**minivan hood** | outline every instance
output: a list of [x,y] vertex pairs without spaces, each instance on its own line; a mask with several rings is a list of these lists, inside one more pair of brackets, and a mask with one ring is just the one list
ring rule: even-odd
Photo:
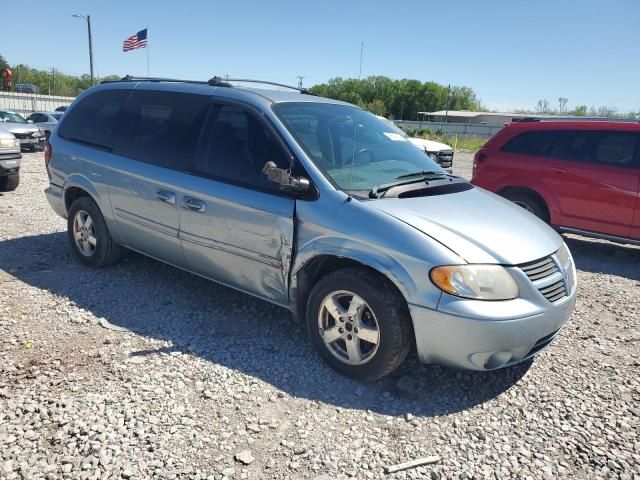
[[408,140],[413,144],[422,149],[428,152],[436,152],[444,150],[452,150],[452,148],[445,144],[433,141],[420,138],[410,137]]
[[370,205],[406,223],[443,244],[469,263],[482,263],[510,265],[516,265],[548,256],[559,249],[563,241],[561,237],[545,223],[520,207],[496,195],[474,186],[474,188],[462,192],[414,198],[394,198],[371,200]]

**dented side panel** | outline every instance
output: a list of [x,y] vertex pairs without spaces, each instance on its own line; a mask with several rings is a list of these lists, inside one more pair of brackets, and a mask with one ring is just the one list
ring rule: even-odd
[[[288,305],[288,276],[293,240],[293,221],[295,200],[281,195],[274,195],[239,186],[193,176],[185,175],[185,183],[178,193],[177,201],[181,203],[179,236],[182,244],[186,265],[188,269],[211,279],[284,306]],[[192,211],[181,207],[185,197],[197,198],[205,204],[205,211]]]

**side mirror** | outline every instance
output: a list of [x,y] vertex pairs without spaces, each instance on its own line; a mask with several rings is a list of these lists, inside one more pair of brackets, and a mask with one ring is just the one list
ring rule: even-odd
[[27,119],[27,123],[32,124],[34,123],[33,120],[29,119],[28,121]]
[[310,183],[308,179],[304,177],[297,177],[293,176],[286,170],[277,167],[274,161],[270,161],[265,163],[262,171],[264,175],[266,175],[269,181],[279,184],[280,189],[297,194],[303,194],[307,192],[310,186]]

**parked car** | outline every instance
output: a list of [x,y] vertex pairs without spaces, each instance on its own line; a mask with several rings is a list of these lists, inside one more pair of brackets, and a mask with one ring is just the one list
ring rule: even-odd
[[454,152],[451,146],[441,143],[417,137],[410,137],[401,129],[396,126],[392,121],[380,116],[377,116],[391,125],[399,134],[404,136],[413,144],[419,148],[436,162],[449,173],[452,173],[452,169]]
[[19,141],[21,146],[21,150],[43,150],[45,145],[45,134],[36,126],[26,120],[20,115],[14,111],[0,110],[0,128],[11,132]]
[[15,92],[20,93],[31,93],[33,94],[38,93],[38,86],[33,84],[20,83],[16,83],[14,89]]
[[52,130],[57,125],[59,120],[62,116],[64,112],[35,112],[27,117],[27,121],[30,121],[38,126],[44,133],[47,140],[50,136]]
[[475,155],[472,183],[508,198],[561,231],[629,243],[640,243],[640,124],[636,122],[614,121],[521,121],[507,126],[487,142]]
[[386,122],[353,105],[305,93],[235,87],[214,77],[208,82],[125,80],[105,83],[81,94],[64,115],[46,147],[45,162],[50,182],[45,194],[54,211],[67,220],[70,245],[76,257],[86,266],[101,267],[117,262],[123,246],[289,309],[295,318],[305,321],[310,340],[326,363],[346,375],[362,379],[380,378],[397,368],[415,345],[421,360],[487,371],[521,362],[548,346],[572,313],[576,297],[576,274],[571,254],[560,236],[542,221],[518,207],[444,171]]
[[0,192],[14,191],[18,186],[19,182],[19,171],[21,163],[20,143],[10,131],[4,130],[0,127]]

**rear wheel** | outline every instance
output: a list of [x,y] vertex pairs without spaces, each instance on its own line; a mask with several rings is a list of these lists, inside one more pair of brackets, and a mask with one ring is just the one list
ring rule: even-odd
[[525,209],[547,223],[549,223],[549,215],[545,205],[539,200],[532,195],[517,193],[505,193],[503,196],[517,205]]
[[306,317],[308,332],[312,342],[324,360],[337,371],[348,376],[365,380],[375,380],[392,372],[404,361],[412,345],[412,328],[406,303],[399,293],[390,285],[387,279],[364,269],[344,269],[332,273],[321,279],[312,290],[307,305]]
[[68,235],[72,249],[78,258],[83,264],[93,267],[101,267],[111,265],[119,259],[121,252],[121,248],[112,238],[97,204],[90,197],[80,197],[74,201],[69,210],[68,219]]
[[0,177],[0,191],[3,192],[14,191],[18,187],[20,178],[18,173],[8,175],[6,176]]

